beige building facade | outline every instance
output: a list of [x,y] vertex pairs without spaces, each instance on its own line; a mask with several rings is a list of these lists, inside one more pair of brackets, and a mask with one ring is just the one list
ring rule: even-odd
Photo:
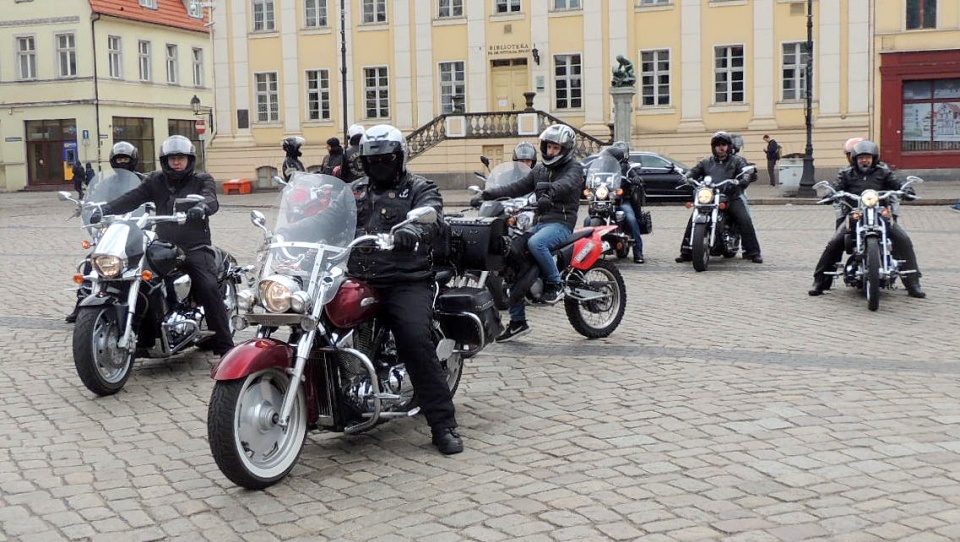
[[[207,115],[202,104],[213,104],[213,59],[208,23],[200,3],[181,0],[103,0],[65,1],[19,0],[5,3],[0,18],[0,124],[0,190],[72,188],[71,161],[90,162],[95,169],[106,168],[112,143],[125,139],[138,147],[144,172],[158,168],[157,155],[161,141],[175,133],[193,138],[200,153],[201,139],[196,130],[196,120]],[[194,114],[190,102],[195,95],[201,103],[201,117]]]

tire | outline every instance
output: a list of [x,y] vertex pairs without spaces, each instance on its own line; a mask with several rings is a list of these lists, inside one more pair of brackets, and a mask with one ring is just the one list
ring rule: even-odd
[[457,391],[463,373],[464,359],[463,355],[455,352],[445,361],[441,360],[440,363],[442,368],[452,397]]
[[571,325],[581,335],[588,338],[600,338],[609,336],[619,325],[623,317],[627,302],[625,285],[621,273],[613,263],[603,260],[598,260],[593,267],[583,273],[583,280],[584,286],[608,293],[608,297],[591,301],[580,301],[569,297],[565,298],[564,303],[566,314]]
[[708,224],[704,223],[694,224],[692,235],[692,260],[693,268],[698,272],[706,271],[709,263],[710,253]]
[[631,245],[625,236],[623,243],[623,247],[616,250],[615,254],[618,259],[623,259],[628,257]]
[[880,282],[879,278],[881,262],[880,248],[878,239],[874,237],[867,237],[865,245],[864,286],[865,295],[867,299],[868,309],[872,311],[878,310],[880,293]]
[[222,473],[233,482],[248,489],[261,489],[271,486],[285,477],[296,464],[304,445],[308,423],[304,387],[299,387],[287,428],[282,428],[271,419],[279,415],[285,393],[290,383],[290,377],[281,369],[271,368],[251,374],[243,379],[216,382],[211,397],[208,412],[208,438],[212,454]]
[[80,309],[73,333],[73,356],[77,372],[84,385],[97,396],[106,396],[115,394],[123,388],[131,373],[134,361],[134,354],[127,350],[122,350],[117,346],[122,333],[114,306],[104,306],[93,309]]

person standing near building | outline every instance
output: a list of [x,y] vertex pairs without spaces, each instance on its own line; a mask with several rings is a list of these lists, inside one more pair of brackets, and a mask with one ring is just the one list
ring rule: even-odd
[[363,166],[360,157],[360,151],[359,142],[365,131],[362,125],[354,124],[348,128],[348,143],[349,147],[345,150],[343,157],[343,163],[341,167],[340,176],[345,182],[350,183],[364,176]]
[[771,186],[777,186],[779,183],[777,165],[782,153],[782,147],[778,144],[776,140],[767,135],[763,135],[763,139],[766,144],[765,152],[767,163],[767,169]]
[[328,153],[321,164],[320,173],[328,175],[332,175],[336,176],[339,171],[335,168],[342,167],[344,156],[344,150],[340,143],[339,139],[335,137],[331,137],[326,141]]
[[72,179],[74,188],[78,195],[78,199],[83,199],[84,195],[84,189],[86,178],[86,171],[80,161],[76,161],[72,166]]

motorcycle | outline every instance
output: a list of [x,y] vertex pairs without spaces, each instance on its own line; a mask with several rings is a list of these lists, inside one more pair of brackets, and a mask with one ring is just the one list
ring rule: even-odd
[[923,182],[921,178],[909,175],[900,190],[878,191],[870,189],[863,191],[860,195],[835,190],[828,181],[819,181],[813,188],[826,188],[830,193],[816,203],[838,203],[849,209],[847,216],[849,227],[846,239],[846,251],[849,256],[842,270],[827,275],[842,276],[845,284],[864,291],[869,311],[879,310],[880,288],[893,289],[897,279],[916,271],[900,271],[902,260],[897,260],[893,255],[893,248],[888,230],[889,224],[894,223],[899,212],[899,200],[904,197],[918,198],[904,190],[911,185]]
[[602,152],[588,167],[586,175],[584,194],[587,205],[588,217],[584,226],[615,226],[603,239],[610,247],[610,253],[621,259],[627,257],[635,241],[628,232],[624,214],[619,206],[630,202],[624,202],[625,193],[621,186],[622,177],[620,163],[614,157]]
[[[59,192],[60,199],[75,202],[88,223],[86,227],[95,239],[95,245],[89,257],[90,272],[79,272],[73,279],[78,283],[89,282],[90,294],[80,303],[72,343],[75,366],[81,380],[88,389],[99,396],[111,395],[120,391],[129,378],[136,358],[148,353],[150,357],[169,357],[196,343],[206,331],[203,308],[197,305],[190,294],[191,278],[179,268],[185,259],[182,249],[156,238],[155,225],[163,223],[185,223],[187,214],[180,212],[166,216],[155,216],[152,202],[144,206],[146,212],[138,210],[122,215],[106,215],[98,223],[90,223],[89,215],[99,211],[105,202],[91,194],[86,203],[77,202],[65,192]],[[214,247],[220,289],[229,314],[236,311],[236,291],[246,270],[227,252]],[[147,352],[138,352],[137,337],[145,332],[159,339],[159,346]],[[199,194],[175,200],[178,207],[192,206],[203,199]],[[118,177],[131,181],[126,174],[140,182],[134,174],[117,172]]]
[[740,251],[741,235],[738,227],[726,211],[731,196],[725,192],[725,187],[738,185],[740,180],[754,173],[756,167],[751,165],[743,168],[741,172],[736,178],[715,182],[709,175],[700,180],[686,179],[685,183],[693,187],[694,201],[686,204],[687,208],[692,208],[691,254],[693,268],[698,272],[707,271],[710,256],[734,257]]
[[[210,373],[215,382],[208,410],[208,434],[211,451],[221,472],[234,483],[250,489],[263,489],[286,477],[302,453],[307,429],[357,434],[391,419],[412,416],[419,411],[418,400],[403,362],[398,359],[394,336],[378,317],[378,293],[363,281],[348,277],[343,268],[352,250],[393,250],[393,231],[409,223],[434,224],[438,215],[433,208],[416,208],[388,234],[363,235],[354,239],[356,224],[356,202],[348,186],[341,179],[319,174],[299,174],[283,189],[275,230],[268,230],[264,213],[253,211],[250,219],[265,234],[258,258],[260,266],[255,289],[240,291],[241,313],[234,317],[238,327],[257,326],[257,337],[233,348]],[[451,393],[456,393],[462,375],[464,354],[478,352],[500,332],[499,316],[487,291],[474,288],[452,288],[436,295],[432,338]],[[290,204],[289,198],[305,189],[317,195],[308,216],[290,215],[298,206]],[[278,337],[280,328],[291,330],[288,340]]]

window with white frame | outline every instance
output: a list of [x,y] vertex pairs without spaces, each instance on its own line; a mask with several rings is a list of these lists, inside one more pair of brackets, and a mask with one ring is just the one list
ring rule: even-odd
[[463,0],[439,0],[438,11],[438,18],[463,17]]
[[73,77],[77,75],[76,41],[73,33],[59,34],[55,36],[57,47],[57,55],[58,77]]
[[640,0],[640,6],[659,5],[670,4],[674,0]]
[[714,71],[715,85],[715,91],[714,102],[719,104],[726,103],[743,103],[745,99],[745,88],[744,49],[742,45],[715,46],[715,67]]
[[384,66],[382,67],[374,67],[364,68],[364,84],[365,106],[366,118],[389,118],[389,101],[388,68]]
[[785,101],[806,99],[806,67],[811,57],[807,51],[806,42],[795,42],[793,43],[784,43],[782,47],[783,51],[782,58],[782,98]]
[[306,95],[308,118],[310,120],[328,120],[331,118],[330,99],[330,89],[329,70],[325,69],[307,70],[306,75],[307,97]]
[[108,71],[110,77],[119,79],[123,77],[122,70],[122,40],[120,36],[108,36],[107,40],[108,58]]
[[167,83],[172,84],[178,84],[179,80],[178,75],[178,46],[175,44],[166,44],[166,69]]
[[444,62],[439,64],[441,111],[443,113],[463,112],[465,101],[465,63],[462,61],[454,61],[452,62]]
[[641,104],[647,106],[661,106],[670,105],[670,51],[666,49],[641,51]]
[[304,12],[305,22],[305,27],[310,28],[328,27],[328,17],[327,4],[326,0],[305,0],[304,4],[305,14]]
[[931,29],[936,28],[937,0],[906,0],[906,30],[921,29]]
[[386,0],[363,0],[362,5],[362,22],[368,24],[387,23]]
[[560,109],[570,109],[582,107],[582,82],[581,77],[582,67],[580,54],[554,55],[555,108]]
[[16,37],[17,47],[18,71],[18,79],[23,80],[29,80],[36,79],[37,75],[37,68],[36,47],[35,38],[31,36]]
[[554,0],[553,10],[576,10],[581,9],[581,0]]
[[158,9],[157,0],[139,0],[139,5],[151,9]]
[[152,81],[152,49],[150,41],[142,40],[138,40],[138,54],[139,76],[140,81]]
[[521,12],[521,4],[520,0],[496,0],[495,9],[495,13],[499,14],[508,13]]
[[193,84],[197,87],[204,87],[204,53],[202,48],[192,48],[192,62]]
[[274,0],[253,0],[253,32],[267,32],[276,30],[275,17]]
[[279,102],[278,79],[277,72],[263,72],[254,74],[255,78],[255,87],[257,107],[257,118],[258,122],[274,122],[279,121]]
[[190,0],[188,8],[188,15],[193,18],[201,19],[204,17],[203,8],[201,4],[200,0]]

